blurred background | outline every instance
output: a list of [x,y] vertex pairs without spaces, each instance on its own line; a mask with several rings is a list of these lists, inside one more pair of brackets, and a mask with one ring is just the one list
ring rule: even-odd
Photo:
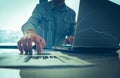
[[[37,4],[39,3],[39,0],[0,0],[0,43],[16,43],[21,36],[22,36],[21,27],[28,19],[31,16],[32,12],[36,5]],[[65,3],[70,7],[75,10],[76,14],[77,15],[78,15],[79,1],[81,0],[74,0],[72,3],[71,0],[65,0]],[[77,17],[76,15],[76,19],[77,21]]]

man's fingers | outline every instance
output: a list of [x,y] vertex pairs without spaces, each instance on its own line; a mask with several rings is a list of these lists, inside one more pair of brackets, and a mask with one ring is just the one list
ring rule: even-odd
[[73,37],[68,37],[67,39],[68,43],[72,44],[73,42]]
[[27,45],[28,43],[27,47],[29,54],[32,54],[32,40],[29,38],[27,41]]
[[36,42],[35,44],[36,44],[37,53],[40,54],[42,51],[42,44],[41,46],[40,42]]
[[41,50],[45,47],[45,43],[46,44],[44,39],[40,37],[36,38],[34,38],[34,42],[36,46],[37,52],[39,54],[43,51]]
[[28,44],[27,39],[24,39],[23,42],[23,49],[25,52],[25,54],[28,54],[29,53],[28,48]]
[[20,51],[20,54],[23,54],[23,49],[21,41],[18,41],[17,43],[19,51]]
[[18,42],[18,48],[22,54],[24,50],[25,52],[25,54],[32,54],[32,42],[34,42],[36,46],[37,52],[39,54],[40,54],[42,50],[45,46],[46,43],[45,43],[44,39],[39,36],[35,34],[32,34],[25,36],[21,38]]
[[43,48],[44,48],[46,44],[45,40],[41,38],[40,42],[42,47]]

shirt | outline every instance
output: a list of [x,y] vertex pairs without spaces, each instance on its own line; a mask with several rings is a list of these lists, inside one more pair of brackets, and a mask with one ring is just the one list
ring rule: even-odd
[[29,29],[33,29],[36,33],[44,38],[46,42],[46,48],[51,48],[51,46],[60,46],[62,45],[66,35],[74,35],[75,21],[75,14],[76,16],[75,12],[64,3],[64,6],[58,11],[52,1],[48,2],[44,2],[36,5],[35,9],[33,10],[32,15],[28,20],[22,27],[22,31],[24,32]]

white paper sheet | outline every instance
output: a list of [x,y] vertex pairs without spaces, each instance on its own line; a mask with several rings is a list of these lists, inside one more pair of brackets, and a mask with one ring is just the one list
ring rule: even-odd
[[44,67],[59,66],[93,66],[94,64],[90,62],[84,60],[76,57],[74,56],[70,56],[62,53],[58,51],[49,51],[51,52],[46,52],[40,55],[18,55],[20,54],[8,55],[8,54],[6,55],[1,53],[0,58],[0,67],[4,67],[9,66],[7,67],[22,66],[33,66]]

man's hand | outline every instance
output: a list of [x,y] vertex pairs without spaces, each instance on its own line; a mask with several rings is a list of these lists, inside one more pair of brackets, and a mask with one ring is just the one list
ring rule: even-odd
[[69,44],[71,44],[72,46],[74,37],[72,36],[66,36],[65,40],[64,41],[64,45]]
[[18,48],[22,55],[25,50],[25,54],[32,54],[32,42],[34,42],[35,43],[38,54],[40,54],[42,50],[45,46],[45,44],[46,44],[44,39],[36,34],[33,30],[28,30],[25,34],[18,42]]

